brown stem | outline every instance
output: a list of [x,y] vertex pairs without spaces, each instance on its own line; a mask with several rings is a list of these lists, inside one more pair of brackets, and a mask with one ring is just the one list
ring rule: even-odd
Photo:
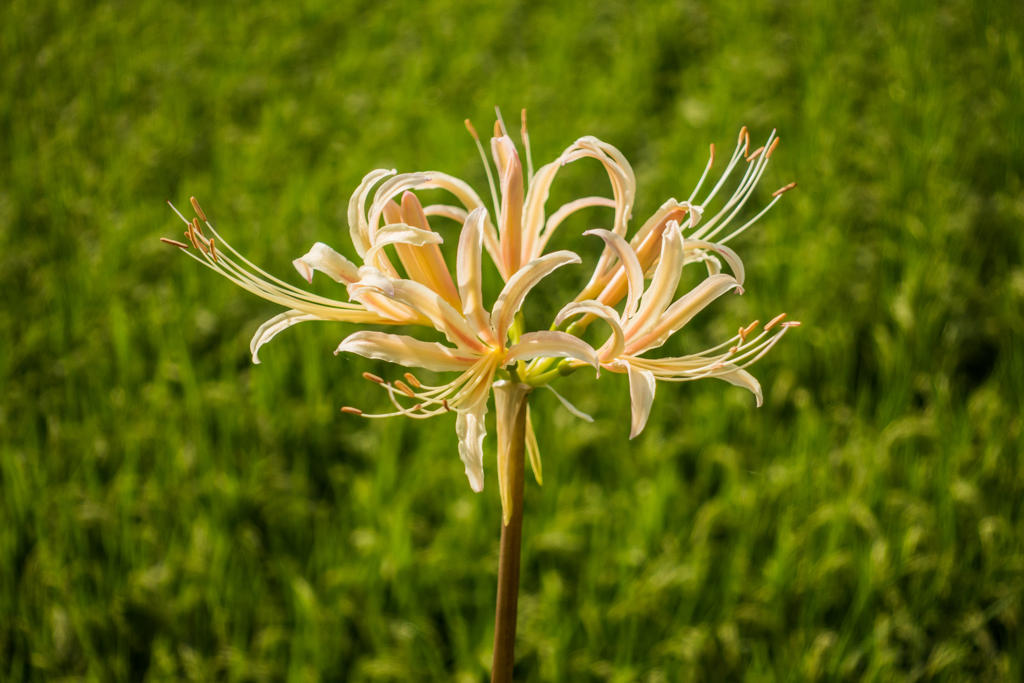
[[530,386],[512,382],[498,382],[495,387],[499,458],[499,467],[503,467],[504,484],[508,487],[508,502],[512,513],[507,524],[503,524],[501,533],[494,645],[491,679],[492,683],[512,683],[519,583],[523,508],[524,467],[527,398]]

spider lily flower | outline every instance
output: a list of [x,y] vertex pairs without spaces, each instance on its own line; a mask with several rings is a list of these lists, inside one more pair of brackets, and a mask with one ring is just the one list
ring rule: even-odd
[[[455,411],[459,454],[473,490],[483,490],[483,445],[487,404],[496,377],[539,388],[583,365],[628,374],[633,406],[631,438],[643,430],[658,381],[688,381],[712,376],[752,390],[761,404],[760,385],[744,368],[765,354],[794,323],[772,322],[753,338],[754,323],[717,348],[679,358],[647,359],[641,355],[659,347],[709,303],[729,290],[741,291],[744,277],[742,262],[724,243],[750,227],[793,184],[775,192],[773,201],[753,219],[715,243],[710,241],[731,223],[751,195],[779,141],[772,135],[764,147],[749,155],[749,135],[744,128],[723,176],[700,204],[693,203],[714,162],[714,150],[695,191],[687,201],[668,200],[627,242],[626,237],[636,192],[634,172],[620,151],[594,137],[581,137],[553,161],[534,172],[524,110],[521,133],[526,153],[525,177],[519,154],[499,114],[489,150],[499,178],[496,184],[483,145],[467,119],[487,173],[496,225],[478,194],[464,181],[439,171],[400,174],[382,168],[364,176],[348,205],[349,232],[361,266],[320,242],[292,264],[309,283],[318,271],[345,286],[348,302],[313,294],[270,275],[245,258],[217,233],[194,197],[191,201],[197,217],[189,220],[172,207],[186,225],[185,242],[161,238],[245,289],[289,309],[261,325],[249,346],[255,364],[261,347],[280,332],[303,321],[324,320],[383,326],[427,326],[443,334],[448,344],[423,341],[407,335],[362,329],[347,336],[335,350],[402,366],[458,375],[445,384],[427,385],[407,371],[403,380],[388,381],[366,372],[363,376],[383,388],[395,410],[380,415],[345,406],[344,412],[370,418],[399,416],[423,419]],[[586,231],[606,242],[590,281],[577,298],[559,313],[553,329],[525,332],[519,311],[530,291],[554,270],[582,261],[573,251],[544,252],[553,233],[569,215],[588,207],[614,208],[611,228]],[[590,196],[571,201],[547,216],[545,203],[560,168],[584,158],[599,161],[610,179],[613,197]],[[461,224],[454,279],[441,253],[442,237],[431,229],[430,217],[443,217]],[[747,164],[745,175],[724,208],[698,228],[705,210],[742,158]],[[483,303],[481,268],[485,249],[506,284],[489,309]],[[704,262],[710,276],[682,299],[674,298],[684,264]],[[601,318],[611,327],[612,335],[597,351],[578,337],[590,322]],[[462,205],[422,205],[414,192],[443,188]],[[542,479],[539,450],[528,412],[526,446],[537,480]],[[507,477],[499,454],[498,478],[506,523],[511,513]],[[558,397],[576,416],[591,419]],[[499,414],[498,433],[510,428]],[[680,224],[695,231],[684,239]],[[720,273],[723,260],[733,274]]]
[[[697,354],[663,359],[645,359],[641,355],[658,348],[712,302],[729,291],[742,292],[743,266],[738,256],[730,248],[698,240],[686,247],[679,224],[674,220],[668,222],[662,235],[660,257],[649,286],[644,287],[643,269],[635,252],[625,241],[610,231],[593,230],[583,234],[594,234],[604,239],[622,263],[627,280],[628,298],[622,313],[597,300],[569,303],[556,317],[555,324],[559,325],[571,317],[585,315],[603,319],[611,328],[612,334],[597,352],[602,366],[614,372],[628,373],[632,407],[631,439],[637,436],[646,424],[654,397],[656,380],[679,382],[705,378],[717,378],[748,389],[755,394],[759,407],[763,400],[759,383],[744,369],[765,355],[782,337],[789,328],[800,324],[774,319],[758,337],[749,338],[756,328],[757,322],[739,330],[737,336],[714,348]],[[718,252],[729,264],[735,275],[713,272],[692,290],[677,300],[675,295],[686,259],[687,248]],[[772,335],[771,330],[778,325],[778,331]]]

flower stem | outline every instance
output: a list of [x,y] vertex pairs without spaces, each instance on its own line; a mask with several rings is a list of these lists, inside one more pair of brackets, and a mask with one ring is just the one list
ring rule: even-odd
[[492,683],[511,683],[513,670],[519,584],[522,529],[527,397],[532,387],[514,382],[499,382],[494,385],[498,433],[499,467],[503,467],[504,484],[508,489],[508,503],[511,513],[501,532],[494,644],[491,679]]

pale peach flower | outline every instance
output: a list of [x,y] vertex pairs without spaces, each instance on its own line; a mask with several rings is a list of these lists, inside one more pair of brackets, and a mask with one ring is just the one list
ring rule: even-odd
[[[648,359],[641,355],[659,347],[709,303],[728,291],[742,292],[744,273],[740,259],[725,243],[748,228],[793,185],[777,190],[771,203],[747,223],[715,242],[713,238],[730,225],[751,195],[779,141],[772,134],[766,145],[749,156],[749,134],[743,128],[735,151],[720,180],[699,205],[694,202],[714,162],[714,148],[701,180],[687,201],[669,200],[626,242],[635,195],[635,179],[629,163],[617,149],[591,136],[578,139],[555,160],[533,172],[524,110],[521,130],[527,156],[526,183],[519,154],[499,116],[489,145],[498,176],[496,183],[477,133],[467,121],[487,170],[497,225],[477,193],[465,182],[438,171],[404,174],[379,169],[367,175],[351,197],[348,210],[349,233],[362,265],[357,265],[321,242],[292,264],[309,283],[317,270],[346,287],[347,303],[313,294],[268,274],[243,257],[216,232],[193,197],[197,219],[185,219],[187,243],[163,239],[249,291],[289,309],[263,324],[249,347],[256,364],[260,347],[286,328],[304,321],[327,320],[376,325],[428,326],[443,334],[448,344],[422,341],[410,336],[363,329],[346,337],[336,351],[457,376],[446,384],[427,386],[409,372],[394,381],[363,373],[386,391],[396,410],[372,415],[348,406],[343,411],[368,417],[405,416],[424,419],[455,410],[459,452],[473,491],[483,490],[484,418],[495,378],[541,387],[585,365],[628,374],[633,410],[631,439],[645,427],[657,381],[688,381],[711,376],[751,390],[761,405],[760,384],[744,369],[764,355],[794,323],[773,321],[754,337],[755,322],[716,348],[683,357]],[[614,208],[611,228],[586,231],[606,242],[588,286],[557,315],[551,330],[525,331],[520,310],[528,293],[558,267],[581,264],[580,256],[565,250],[544,253],[551,236],[569,215],[588,206]],[[611,182],[612,197],[588,196],[565,204],[548,216],[545,208],[552,183],[562,166],[588,157],[602,164]],[[439,249],[443,238],[430,227],[431,216],[442,216],[461,223],[454,280]],[[746,163],[746,171],[733,195],[713,218],[700,225],[704,212],[738,164]],[[488,310],[482,294],[482,252],[486,250],[506,285]],[[697,261],[705,264],[709,276],[683,297],[675,298],[683,266]],[[599,318],[610,326],[612,335],[597,350],[579,338],[590,323]],[[462,206],[422,205],[413,191],[446,189]],[[539,451],[528,414],[527,449],[538,481],[542,478]],[[502,467],[497,468],[506,521],[510,512]],[[555,394],[576,415],[587,417]],[[721,273],[722,261],[732,274]]]

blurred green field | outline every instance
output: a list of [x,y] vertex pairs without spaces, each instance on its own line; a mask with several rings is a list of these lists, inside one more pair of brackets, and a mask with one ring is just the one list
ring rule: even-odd
[[[579,372],[558,386],[597,422],[576,421],[545,391],[533,398],[546,485],[527,484],[517,675],[521,681],[1024,681],[1024,442],[1020,410],[1024,387],[1024,6],[1019,2],[713,2],[506,4],[459,2],[124,3],[8,0],[0,5],[0,681],[484,681],[492,642],[500,505],[492,461],[484,493],[472,494],[457,456],[453,419],[365,421],[338,412],[340,405],[382,407],[381,397],[358,373],[393,369],[330,353],[353,326],[312,322],[282,333],[250,364],[248,339],[276,309],[157,242],[182,230],[165,203],[196,195],[221,232],[254,261],[298,285],[290,261],[321,240],[353,254],[344,217],[350,193],[371,168],[440,169],[487,188],[464,118],[487,131],[493,106],[530,111],[534,160],[543,164],[582,134],[594,134],[624,151],[639,177],[634,228],[668,197],[686,198],[704,165],[709,141],[728,151],[741,124],[762,140],[777,126],[783,141],[754,202],[793,179],[801,183],[757,227],[733,243],[749,268],[745,296],[724,298],[689,327],[671,350],[700,349],[749,321],[784,310],[804,324],[757,366],[766,405],[719,381],[660,386],[648,430],[630,443],[628,387],[623,377]],[[607,192],[607,180],[596,164],[568,167],[551,200]],[[529,303],[550,317],[590,272],[570,269]],[[595,249],[578,233],[605,224],[606,214],[591,210],[566,223],[557,248]],[[342,295],[319,278],[316,292]]]

